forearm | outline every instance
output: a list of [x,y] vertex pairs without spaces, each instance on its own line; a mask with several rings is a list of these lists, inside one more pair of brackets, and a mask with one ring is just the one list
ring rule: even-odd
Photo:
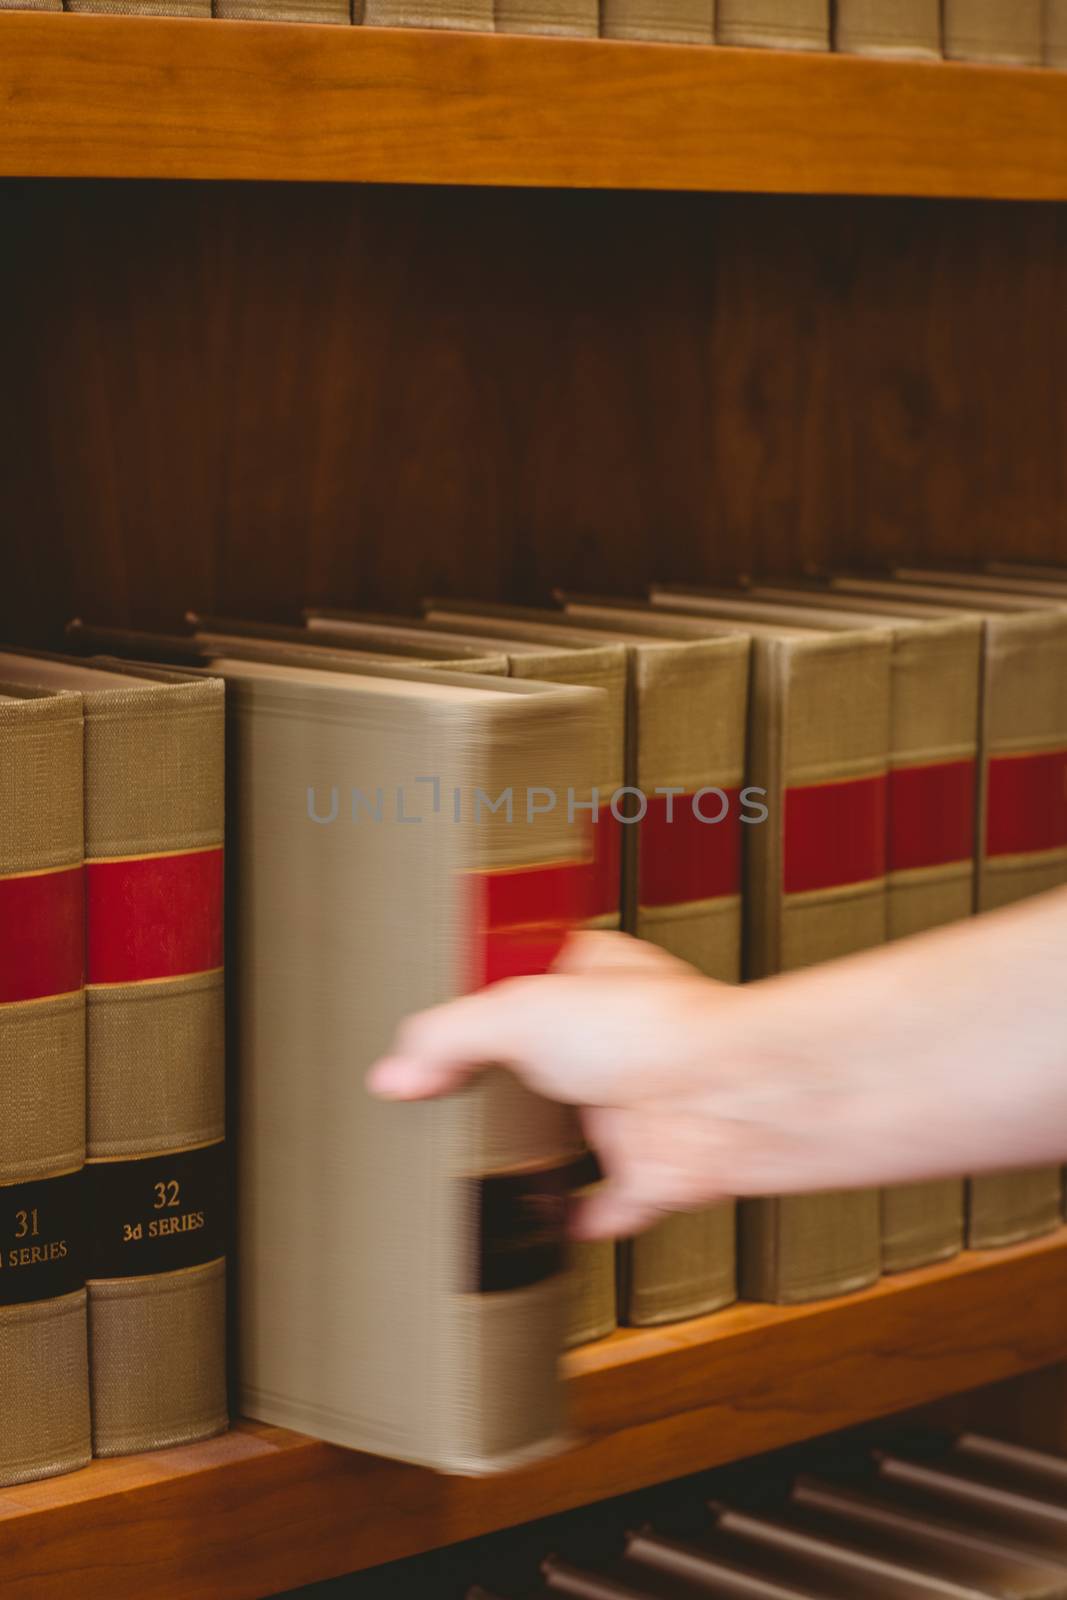
[[[706,1103],[742,1137],[732,1143],[738,1170],[722,1173],[733,1192],[757,1192],[763,1180],[750,1159],[745,1167],[746,1127],[781,1136],[775,1187],[826,1187],[874,1184],[1067,1159],[1067,891],[1063,890],[840,962],[751,985],[735,1007],[708,1019],[709,1073],[719,1086]],[[722,1064],[733,1056],[737,1069],[724,1084]]]

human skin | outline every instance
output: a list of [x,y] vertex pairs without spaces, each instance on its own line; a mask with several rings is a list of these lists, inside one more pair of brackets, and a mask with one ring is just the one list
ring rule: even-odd
[[712,981],[654,947],[619,934],[576,933],[550,974],[507,981],[409,1018],[399,1030],[390,1055],[372,1067],[367,1086],[385,1099],[418,1099],[456,1091],[491,1061],[505,1064],[534,1091],[577,1106],[607,1178],[576,1214],[572,1231],[584,1239],[632,1234],[669,1211],[694,1209],[722,1197],[864,1187],[1067,1159],[1067,889],[828,964],[736,987]]

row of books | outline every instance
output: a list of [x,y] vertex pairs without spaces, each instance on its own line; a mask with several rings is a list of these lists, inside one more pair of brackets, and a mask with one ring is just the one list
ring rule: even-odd
[[640,1518],[641,1507],[601,1508],[563,1530],[542,1530],[540,1560],[536,1525],[486,1563],[493,1571],[467,1592],[467,1600],[544,1600],[556,1594],[582,1600],[965,1600],[1062,1600],[1067,1594],[1067,1463],[1061,1458],[973,1433],[951,1440],[915,1437],[898,1446],[815,1451],[814,1470],[768,1470],[758,1484],[754,1471],[710,1494],[689,1483],[660,1493],[647,1521]]
[[653,603],[578,600],[546,612],[438,600],[418,619],[313,614],[292,629],[200,617],[175,636],[71,625],[75,660],[14,651],[0,655],[4,760],[0,1057],[9,1104],[0,1182],[9,1185],[0,1310],[24,1398],[0,1459],[5,1481],[80,1465],[92,1443],[102,1455],[200,1437],[225,1425],[222,924],[223,703],[227,713],[229,1014],[237,1125],[239,1401],[248,1414],[361,1448],[461,1471],[489,1470],[555,1447],[561,1437],[557,1350],[627,1322],[651,1324],[711,1311],[742,1295],[785,1303],[850,1291],[889,1271],[1047,1232],[1062,1216],[1058,1168],[866,1193],[762,1200],[727,1206],[669,1218],[620,1250],[594,1243],[564,1258],[566,1192],[588,1179],[578,1120],[493,1070],[462,1095],[421,1107],[375,1102],[361,1081],[405,1014],[503,977],[545,970],[573,924],[628,928],[726,982],[800,966],[1000,904],[1067,880],[1067,584],[952,574],[700,596],[661,588]]
[[887,56],[1067,67],[1067,0],[0,0],[0,8],[221,18],[225,19],[418,27],[827,51]]
[[228,1420],[224,1363],[225,1262],[222,920],[223,704],[221,684],[154,671],[98,671],[79,662],[3,651],[0,661],[0,1310],[6,1401],[0,1440],[0,1483],[71,1471],[91,1458],[181,1443],[224,1429]]

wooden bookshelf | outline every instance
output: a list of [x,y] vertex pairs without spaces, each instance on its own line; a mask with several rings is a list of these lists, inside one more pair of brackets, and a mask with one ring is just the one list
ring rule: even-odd
[[629,1330],[571,1354],[567,1366],[576,1443],[568,1452],[525,1471],[482,1480],[450,1478],[329,1447],[281,1429],[243,1421],[228,1435],[201,1445],[96,1463],[84,1472],[0,1492],[0,1563],[4,1600],[204,1600],[251,1600],[322,1578],[366,1568],[1008,1379],[1067,1359],[1067,1233],[1066,1228],[1042,1241],[1008,1250],[964,1255],[945,1266],[901,1275],[847,1299],[788,1309],[743,1304],[717,1315],[653,1331]]
[[0,15],[0,175],[258,179],[1042,199],[1067,199],[1067,74],[953,64],[895,63],[828,55],[400,30],[15,13]]

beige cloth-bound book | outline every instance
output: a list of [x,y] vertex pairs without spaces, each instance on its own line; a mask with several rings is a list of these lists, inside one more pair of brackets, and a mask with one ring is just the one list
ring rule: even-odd
[[494,27],[498,33],[579,37],[597,37],[600,30],[599,0],[494,0]]
[[[341,1444],[457,1473],[499,1470],[557,1448],[564,1434],[558,1363],[564,1324],[563,1238],[567,1185],[581,1137],[573,1110],[539,1099],[498,1068],[460,1092],[429,1103],[388,1103],[368,1094],[363,1077],[407,1014],[509,975],[544,970],[582,909],[591,852],[590,829],[570,822],[562,796],[590,785],[588,757],[602,705],[595,691],[389,667],[367,677],[219,658],[230,707],[237,845],[235,1033],[240,1100],[239,1295],[243,1410]],[[255,893],[240,892],[254,871]]]
[[[442,648],[428,631],[411,654],[401,638],[394,638],[394,655],[380,637],[373,651],[356,650],[353,637],[340,637],[338,648],[317,644],[311,630],[264,626],[264,638],[252,632],[258,624],[242,624],[243,634],[158,635],[106,627],[91,627],[78,621],[67,628],[67,635],[82,651],[107,650],[131,658],[189,662],[193,666],[209,667],[218,656],[369,677],[420,667],[442,672],[458,669],[467,674],[506,675],[510,659],[503,652],[456,655],[457,644]],[[568,1345],[605,1337],[616,1325],[616,1289],[613,1245],[599,1241],[573,1246],[574,1266],[569,1297]],[[617,690],[617,651],[606,645],[593,669],[606,693]],[[603,904],[603,887],[612,869],[601,857],[591,904]],[[592,919],[602,927],[612,922],[610,914]]]
[[[427,601],[428,616],[439,625],[474,626],[533,640],[566,641],[572,647],[595,649],[610,641],[622,641],[628,655],[630,716],[627,731],[626,782],[645,795],[649,808],[643,821],[626,825],[623,851],[625,927],[712,976],[735,983],[740,976],[740,826],[735,808],[728,830],[695,827],[686,804],[704,784],[740,785],[742,778],[748,647],[743,640],[672,641],[555,612],[471,602]],[[619,1248],[621,1316],[634,1325],[652,1325],[709,1313],[736,1299],[735,1207],[725,1203],[696,1213],[673,1215]],[[666,790],[674,787],[676,810],[668,822]]]
[[[443,638],[451,649],[460,641],[478,651],[504,650],[510,677],[599,689],[604,695],[603,715],[596,721],[596,739],[589,758],[598,805],[593,827],[593,884],[586,926],[609,931],[621,927],[621,827],[610,812],[609,799],[624,782],[624,754],[627,690],[625,649],[605,639],[581,648],[551,635],[539,642],[477,633],[475,618],[469,630],[453,633],[420,619],[386,618],[346,611],[308,609],[304,613],[310,637],[348,638],[353,645],[424,647],[429,640],[436,648]],[[615,1251],[610,1239],[571,1244],[566,1341],[569,1348],[606,1336],[617,1325]],[[580,806],[592,808],[592,794],[578,797]]]
[[[1052,608],[1054,603],[1014,596],[983,594],[951,585],[834,576],[831,582],[843,594],[896,608],[914,607],[918,615],[932,607],[969,611],[982,615],[984,639],[978,818],[977,909],[993,909],[1067,882],[1067,810],[1062,799],[1067,778],[1067,613]],[[1044,1167],[971,1178],[968,1187],[968,1243],[973,1249],[998,1247],[1051,1231],[1063,1218],[1063,1196],[1059,1169]]]
[[77,13],[94,13],[125,16],[138,15],[162,17],[212,18],[211,0],[63,0],[63,11]]
[[840,52],[891,58],[941,59],[941,0],[834,0],[834,49]]
[[250,660],[275,661],[341,671],[393,661],[398,665],[503,676],[507,671],[507,660],[502,652],[477,656],[446,650],[439,651],[430,643],[424,652],[365,650],[329,646],[318,643],[302,629],[268,628],[264,637],[250,632],[176,635],[91,624],[77,618],[66,625],[66,637],[72,649],[83,655],[106,655],[152,663],[179,663],[198,668],[219,654]]
[[78,693],[10,686],[0,680],[0,1365],[4,1383],[3,1421],[0,1427],[0,1486],[72,1471],[88,1464],[91,1454],[84,1239],[85,1069],[83,798],[83,711]]
[[600,34],[604,38],[662,42],[711,44],[715,42],[715,20],[716,0],[600,0]]
[[362,22],[363,0],[212,0],[212,16],[224,20],[246,20],[270,22],[348,24]]
[[493,0],[364,0],[362,20],[367,27],[408,27],[491,32],[495,28]]
[[88,1275],[89,1348],[94,1454],[111,1455],[169,1446],[211,1436],[227,1427],[225,1368],[225,1242],[229,1220],[225,1197],[223,962],[223,685],[215,679],[182,680],[178,674],[136,675],[57,657],[7,653],[0,657],[0,679],[81,693],[84,704],[87,1018],[87,1204],[93,1232]]
[[1043,11],[1045,0],[943,0],[944,54],[949,59],[1019,65],[1040,65],[1043,57]]
[[[981,634],[980,618],[953,615],[925,618],[874,616],[850,608],[847,596],[820,595],[823,604],[809,603],[807,590],[772,587],[710,595],[682,587],[657,586],[657,601],[714,616],[779,622],[837,632],[859,628],[889,628],[892,640],[887,853],[887,938],[894,939],[972,915],[975,891],[975,826]],[[881,1190],[882,1271],[906,1270],[951,1257],[962,1249],[964,1226],[964,1180],[951,1178]]]
[[[752,655],[746,783],[765,793],[766,818],[745,828],[745,976],[756,979],[882,943],[886,934],[886,785],[890,703],[890,634],[874,630],[833,634],[756,622],[683,616],[651,605],[621,602],[616,606],[568,604],[574,617],[631,618],[634,626],[678,639],[750,634]],[[747,1298],[791,1304],[848,1292],[872,1283],[880,1273],[880,1227],[878,1190],[745,1201],[740,1208],[741,1293]]]
[[716,30],[718,43],[724,45],[766,47],[800,50],[829,50],[831,45],[830,0],[718,0]]

